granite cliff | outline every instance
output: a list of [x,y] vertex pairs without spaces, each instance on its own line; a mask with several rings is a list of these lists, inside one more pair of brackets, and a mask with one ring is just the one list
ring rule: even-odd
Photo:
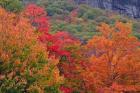
[[140,18],[140,0],[73,0],[78,4],[87,4],[93,7],[104,9],[107,9],[119,12],[119,13],[123,14],[136,18]]

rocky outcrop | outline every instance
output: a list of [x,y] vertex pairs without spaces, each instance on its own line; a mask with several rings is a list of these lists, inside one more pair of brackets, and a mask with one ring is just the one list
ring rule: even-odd
[[87,4],[93,7],[104,9],[114,10],[117,11],[122,14],[125,14],[132,17],[136,18],[140,18],[140,0],[73,0],[78,4],[83,4],[81,3],[86,4]]

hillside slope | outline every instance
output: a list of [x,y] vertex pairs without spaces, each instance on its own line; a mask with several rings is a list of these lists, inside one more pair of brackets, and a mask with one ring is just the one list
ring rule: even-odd
[[[128,16],[123,16],[111,11],[108,11],[108,9],[110,10],[114,10],[118,11],[123,14],[125,13],[126,14],[135,18],[139,18],[140,16],[139,11],[140,13],[138,4],[140,1],[136,0],[94,0],[22,0],[24,3],[25,4],[33,2],[35,2],[41,6],[43,6],[47,12],[50,17],[52,25],[52,32],[61,31],[67,31],[71,33],[77,37],[83,39],[81,40],[86,40],[90,38],[94,35],[97,34],[97,30],[96,27],[102,22],[108,23],[113,25],[116,20],[118,20],[124,22],[128,22],[133,21],[133,34],[137,36],[138,37],[140,37],[140,33],[139,28],[140,28],[139,24],[140,22],[126,17]],[[98,9],[98,8],[102,8],[103,9]],[[84,4],[89,4],[87,5]],[[90,7],[91,5],[92,7]],[[103,10],[104,9],[106,10]]]

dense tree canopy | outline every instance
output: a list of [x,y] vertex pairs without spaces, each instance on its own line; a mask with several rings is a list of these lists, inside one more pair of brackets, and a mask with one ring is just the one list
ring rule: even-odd
[[[0,8],[0,93],[139,93],[140,91],[140,42],[138,38],[134,36],[132,31],[138,29],[138,23],[134,24],[126,19],[117,18],[113,15],[107,12],[106,15],[102,10],[98,11],[98,9],[93,9],[90,7],[83,5],[78,7],[74,7],[71,0],[66,1],[64,0],[40,0],[39,5],[31,4],[27,5],[23,11],[15,10],[20,8],[15,6],[15,4],[20,5],[20,2],[17,0],[0,0],[0,5],[4,8]],[[65,15],[63,19],[62,17],[63,13]],[[46,3],[48,6],[47,8]],[[91,32],[92,34],[88,33]]]

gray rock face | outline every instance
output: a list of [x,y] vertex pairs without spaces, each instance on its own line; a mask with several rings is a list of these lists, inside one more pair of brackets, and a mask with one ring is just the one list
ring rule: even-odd
[[116,11],[122,14],[124,14],[134,18],[140,18],[140,0],[73,0],[78,4],[87,4],[93,7],[104,9],[107,9]]

